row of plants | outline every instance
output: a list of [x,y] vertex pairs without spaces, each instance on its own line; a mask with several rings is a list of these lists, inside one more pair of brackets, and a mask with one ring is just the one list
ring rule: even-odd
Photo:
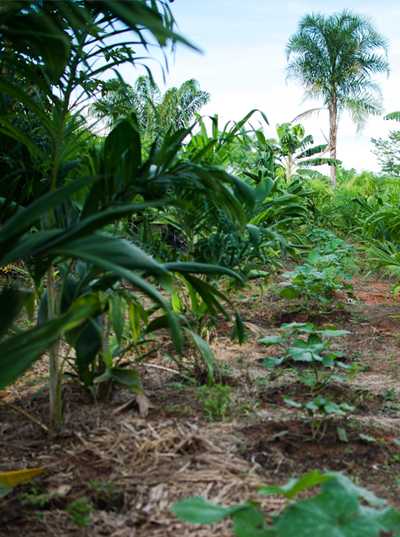
[[[237,152],[247,151],[250,145],[259,143],[266,160],[271,146],[260,131],[247,126],[254,110],[237,123],[228,123],[220,132],[217,117],[212,118],[211,135],[200,116],[192,126],[182,124],[191,118],[186,116],[169,130],[154,128],[151,134],[143,132],[140,104],[133,99],[132,107],[118,101],[107,136],[94,134],[95,125],[85,120],[85,111],[110,107],[110,92],[127,87],[120,81],[107,86],[100,76],[136,59],[130,48],[139,39],[146,44],[142,26],[148,29],[160,48],[179,41],[192,46],[173,31],[173,16],[166,2],[103,3],[102,7],[85,2],[33,4],[25,0],[5,6],[0,13],[0,25],[3,30],[2,66],[0,131],[3,145],[0,218],[1,266],[8,267],[21,263],[33,283],[33,291],[7,287],[0,296],[3,314],[0,325],[2,372],[1,389],[19,377],[48,348],[50,355],[50,428],[54,431],[61,425],[61,386],[64,366],[69,363],[81,381],[99,398],[107,397],[114,382],[141,393],[138,373],[124,356],[147,342],[154,331],[169,327],[177,354],[185,352],[185,337],[195,346],[194,366],[201,360],[208,372],[208,384],[214,383],[215,357],[202,338],[220,313],[235,323],[234,335],[243,340],[243,324],[233,304],[221,290],[221,276],[226,280],[225,290],[240,289],[250,279],[264,278],[281,263],[282,256],[296,254],[303,246],[301,237],[293,231],[293,222],[308,223],[310,212],[307,205],[311,193],[298,179],[280,178],[283,164],[272,159],[272,168],[261,169],[256,175],[243,169],[242,178],[233,175]],[[291,130],[287,124],[278,129],[282,157],[304,148],[301,158],[315,154],[306,148],[312,141],[299,126]],[[42,36],[25,32],[40,16],[54,45],[49,51]],[[35,303],[39,306],[35,327],[25,330],[16,323],[24,306],[32,317]],[[73,350],[61,358],[58,346],[62,340]],[[148,78],[139,82],[144,89],[156,91]],[[178,239],[180,248],[168,247],[170,234]],[[187,87],[187,95],[200,90],[196,87]],[[124,280],[130,283],[129,291],[120,287]],[[16,21],[11,31],[9,21]]]
[[[241,278],[227,268],[190,262],[160,263],[120,233],[120,223],[151,208],[179,207],[186,211],[184,195],[208,202],[244,229],[246,224],[243,205],[253,206],[254,191],[237,178],[203,161],[200,154],[179,158],[183,141],[191,132],[191,127],[167,134],[161,144],[153,144],[147,157],[143,159],[139,125],[135,113],[124,116],[103,140],[96,137],[82,119],[85,110],[95,95],[101,73],[135,60],[130,47],[139,39],[145,44],[143,26],[161,48],[178,41],[188,43],[173,31],[173,16],[165,2],[105,2],[98,6],[87,2],[46,3],[42,5],[21,1],[5,6],[0,13],[0,24],[6,45],[2,50],[3,77],[0,82],[2,101],[0,128],[3,143],[14,148],[13,166],[7,166],[2,178],[1,219],[1,266],[23,262],[33,282],[34,292],[13,287],[4,289],[0,297],[3,312],[0,325],[2,377],[1,389],[11,383],[48,349],[50,353],[50,426],[53,431],[59,428],[61,421],[61,384],[63,365],[59,352],[61,338],[76,352],[75,367],[80,378],[90,388],[116,381],[134,390],[140,390],[137,372],[120,363],[121,354],[128,348],[121,348],[125,314],[129,310],[131,345],[137,345],[144,333],[169,326],[177,353],[183,352],[183,329],[191,336],[207,363],[212,378],[212,355],[184,317],[175,314],[169,302],[159,290],[160,286],[168,293],[173,293],[173,274],[179,274],[187,279],[195,294],[202,298],[210,315],[215,317],[217,311],[232,318],[220,302],[221,295],[211,277],[224,274],[234,279]],[[16,322],[24,306],[33,314],[34,298],[40,303],[37,325],[25,331]],[[39,17],[48,35],[27,32],[27,28],[34,27]],[[122,280],[128,281],[137,292],[127,294],[120,290]],[[111,327],[119,348],[109,348]],[[35,128],[26,123],[26,113],[35,115]],[[236,333],[240,340],[244,331],[237,315]],[[142,297],[150,299],[152,306],[146,312]],[[162,314],[150,322],[149,317],[158,311]],[[106,60],[100,68],[96,62],[100,59]],[[37,143],[38,137],[44,141],[45,147]]]

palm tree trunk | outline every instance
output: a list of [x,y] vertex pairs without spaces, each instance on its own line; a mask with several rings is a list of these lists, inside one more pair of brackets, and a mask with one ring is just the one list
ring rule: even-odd
[[[330,154],[330,158],[336,159],[337,127],[338,129],[337,120],[337,104],[336,99],[337,98],[333,97],[329,105],[329,117],[330,127],[329,138]],[[331,163],[330,167],[331,185],[333,189],[336,185],[336,165]]]

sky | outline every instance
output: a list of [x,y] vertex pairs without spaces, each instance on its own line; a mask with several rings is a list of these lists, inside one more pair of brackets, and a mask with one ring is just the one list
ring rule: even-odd
[[[346,9],[371,16],[377,28],[389,41],[390,76],[376,76],[383,93],[385,113],[400,110],[400,0],[350,0],[346,1],[304,0],[175,0],[170,6],[178,26],[177,31],[200,49],[202,54],[180,44],[174,54],[167,53],[168,65],[165,84],[160,67],[154,61],[150,65],[155,79],[162,91],[174,86],[179,86],[186,80],[194,78],[199,81],[201,89],[211,94],[211,102],[203,108],[200,113],[210,115],[218,114],[221,127],[229,120],[239,120],[253,109],[261,109],[268,118],[269,126],[264,125],[267,137],[276,137],[276,124],[292,121],[298,114],[319,105],[316,101],[303,101],[303,90],[290,81],[286,81],[285,72],[286,61],[285,48],[289,39],[297,30],[299,21],[306,13],[319,12],[327,15]],[[386,138],[390,130],[400,129],[400,125],[393,121],[384,121],[382,116],[370,118],[364,131],[360,134],[345,112],[339,122],[337,155],[346,169],[355,168],[360,172],[364,170],[380,171],[376,156],[370,151],[374,149],[371,138]],[[312,134],[316,144],[324,143],[329,131],[328,111],[322,111],[318,118],[302,119],[307,134]],[[143,71],[135,69],[124,74],[125,81],[132,84]],[[259,125],[255,119],[252,125]]]

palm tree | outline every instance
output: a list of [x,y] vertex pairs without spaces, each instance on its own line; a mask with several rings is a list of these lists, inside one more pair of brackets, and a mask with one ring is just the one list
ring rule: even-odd
[[[372,75],[379,73],[389,74],[389,65],[387,59],[388,42],[385,37],[378,33],[370,17],[346,10],[327,16],[317,13],[308,14],[300,21],[298,31],[290,39],[286,49],[288,62],[287,77],[292,78],[305,89],[305,98],[323,100],[324,107],[311,110],[295,119],[323,109],[329,109],[329,147],[331,159],[336,159],[336,152],[338,121],[342,112],[347,109],[359,132],[364,127],[368,116],[381,113],[382,101],[380,89],[376,82],[372,79]],[[336,166],[331,163],[331,184],[335,187]],[[383,50],[384,54],[379,54],[378,50]]]
[[111,128],[119,118],[133,111],[137,114],[138,121],[143,137],[151,140],[163,138],[167,132],[176,132],[179,128],[184,128],[190,124],[201,107],[210,101],[210,94],[201,90],[198,81],[194,79],[187,80],[178,88],[171,88],[163,95],[158,86],[149,75],[138,77],[133,87],[118,78],[111,79],[103,84],[101,98],[91,105],[90,110],[91,115],[105,121],[106,127]]
[[179,88],[174,87],[168,90],[164,95],[158,107],[158,120],[161,130],[164,134],[170,130],[174,131],[189,126],[201,108],[210,101],[210,94],[200,89],[199,82],[195,79],[186,80]]

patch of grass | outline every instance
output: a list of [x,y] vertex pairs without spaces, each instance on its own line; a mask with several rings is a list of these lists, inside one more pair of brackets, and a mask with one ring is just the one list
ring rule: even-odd
[[372,320],[372,317],[366,315],[361,312],[356,311],[352,311],[351,314],[352,320],[356,321],[357,322],[366,322]]
[[231,387],[227,385],[217,384],[211,387],[207,386],[203,386],[196,397],[201,403],[204,416],[210,421],[214,421],[217,419],[225,419],[228,413],[230,413],[232,408],[231,403]]
[[92,510],[92,506],[86,497],[82,497],[68,505],[66,510],[70,517],[72,523],[80,530],[90,523],[90,514]]

